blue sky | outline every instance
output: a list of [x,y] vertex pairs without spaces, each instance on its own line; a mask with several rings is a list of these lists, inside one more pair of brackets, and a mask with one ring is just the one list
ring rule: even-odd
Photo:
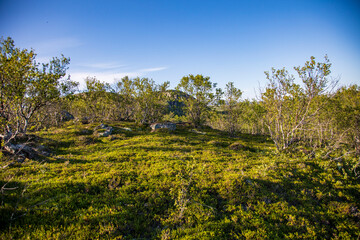
[[337,1],[306,0],[300,1],[240,0],[234,1],[166,0],[119,0],[115,1],[105,0],[72,1],[0,0],[0,36],[13,38],[17,47],[24,48],[33,48],[38,55],[38,60],[45,61],[61,54],[71,58],[69,73],[74,80],[81,82],[87,76],[95,76],[100,80],[111,83],[126,75],[152,78],[158,83],[170,80],[171,88],[175,87],[183,76],[190,74],[202,74],[208,76],[222,88],[230,80],[244,92],[244,98],[253,98],[259,87],[266,84],[265,72],[273,67],[278,68],[286,67],[291,71],[293,66],[303,65],[312,55],[321,61],[326,53],[332,63],[332,77],[340,77],[340,85],[360,84],[360,1],[341,0]]

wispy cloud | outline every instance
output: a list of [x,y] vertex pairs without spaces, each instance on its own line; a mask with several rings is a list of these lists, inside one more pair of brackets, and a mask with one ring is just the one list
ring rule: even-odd
[[102,63],[98,63],[80,64],[77,66],[82,67],[96,69],[109,70],[113,69],[117,69],[126,67],[128,65],[123,65],[116,62],[100,62]]
[[168,68],[166,67],[157,67],[153,68],[149,68],[138,70],[141,72],[153,72],[165,70]]
[[83,44],[79,39],[72,37],[67,37],[63,38],[51,39],[44,41],[35,43],[32,45],[36,51],[36,52],[49,53],[53,52],[54,50],[59,51],[61,51],[65,49],[77,47],[81,46]]
[[122,78],[126,76],[132,78],[136,77],[141,76],[141,73],[135,72],[123,72],[119,73],[101,72],[75,72],[71,73],[70,71],[71,79],[80,83],[80,88],[84,88],[85,86],[85,79],[88,77],[95,77],[99,80],[111,84],[116,82]]
[[127,76],[131,78],[138,77],[144,77],[147,73],[161,71],[167,69],[167,67],[161,67],[145,68],[131,71],[127,71],[123,68],[128,68],[128,66],[120,64],[117,62],[101,62],[97,63],[92,63],[78,64],[77,66],[81,68],[76,71],[70,71],[71,79],[80,83],[80,88],[85,88],[85,79],[88,77],[95,77],[101,81],[106,82],[111,84],[116,82],[120,80],[124,77]]

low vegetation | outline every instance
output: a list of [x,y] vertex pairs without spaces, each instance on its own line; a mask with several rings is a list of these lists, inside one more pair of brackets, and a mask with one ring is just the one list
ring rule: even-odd
[[[97,124],[84,125],[80,123],[69,123],[61,128],[54,128],[38,132],[38,143],[48,146],[52,152],[51,156],[12,165],[1,170],[2,199],[1,212],[1,235],[3,239],[114,239],[171,239],[175,238],[198,239],[291,239],[298,238],[357,239],[360,233],[360,188],[359,180],[352,169],[355,159],[346,156],[337,161],[325,160],[317,155],[309,159],[305,153],[278,155],[272,140],[265,136],[241,134],[237,137],[229,137],[219,130],[203,129],[202,134],[194,132],[191,128],[178,129],[173,132],[150,132],[150,128],[139,128],[135,123],[119,122],[108,122],[115,129],[114,134],[108,137],[97,137],[91,133]],[[9,162],[3,161],[2,168]]]

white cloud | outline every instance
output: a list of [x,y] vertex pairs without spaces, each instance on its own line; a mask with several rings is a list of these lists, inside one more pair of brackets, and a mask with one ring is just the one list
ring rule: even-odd
[[79,64],[78,66],[87,68],[104,69],[104,70],[109,69],[117,69],[126,67],[128,65],[123,65],[116,62],[103,62],[101,63],[83,64]]
[[32,45],[36,52],[39,53],[39,52],[43,54],[47,53],[51,53],[55,51],[61,51],[65,49],[77,47],[82,45],[82,43],[79,39],[71,37],[67,37],[63,38],[51,39],[45,41],[39,42],[37,42]]
[[135,72],[124,72],[120,73],[100,72],[77,72],[71,73],[70,71],[71,79],[80,83],[80,88],[84,88],[85,86],[85,79],[88,77],[95,77],[99,80],[110,84],[114,83],[124,77],[127,76],[131,78],[137,77],[141,77],[141,73]]
[[141,72],[153,72],[165,70],[168,68],[166,67],[158,67],[154,68],[149,68],[138,70]]
[[161,71],[167,69],[167,67],[160,67],[148,68],[132,71],[123,72],[117,71],[117,72],[113,70],[126,67],[126,65],[122,65],[118,63],[114,62],[105,62],[101,63],[80,64],[76,65],[87,69],[83,71],[69,71],[70,76],[71,74],[71,79],[80,83],[80,87],[81,89],[85,87],[85,81],[86,77],[95,77],[99,80],[111,84],[116,82],[120,80],[127,75],[130,78],[141,77],[145,77],[147,72],[152,72]]

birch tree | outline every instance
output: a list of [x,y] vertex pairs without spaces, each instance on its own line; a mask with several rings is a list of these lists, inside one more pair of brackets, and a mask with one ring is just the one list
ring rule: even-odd
[[26,133],[30,122],[35,113],[55,99],[59,98],[62,89],[64,89],[70,79],[64,79],[70,59],[63,56],[60,58],[54,58],[48,63],[40,64],[35,61],[36,55],[34,51],[25,49],[16,48],[13,40],[10,38],[0,40],[0,99],[1,137],[6,143],[15,138],[20,133]]
[[335,83],[330,83],[328,77],[331,72],[330,70],[331,64],[325,55],[325,62],[316,62],[314,56],[307,61],[304,66],[294,68],[297,73],[302,85],[295,83],[295,77],[288,72],[285,68],[281,69],[272,69],[271,73],[265,72],[269,84],[261,94],[262,104],[266,110],[265,119],[271,137],[279,151],[285,150],[294,144],[295,142],[300,141],[301,133],[307,130],[306,125],[313,120],[321,107],[321,103],[317,102],[316,99],[328,90],[329,87],[335,85]]
[[210,77],[205,77],[202,75],[197,75],[195,76],[191,74],[183,77],[177,87],[177,90],[182,91],[188,95],[182,97],[182,102],[184,102],[188,119],[196,126],[199,126],[203,124],[207,118],[210,108],[209,108],[215,97],[213,90],[216,86],[216,84],[214,84],[210,81]]

